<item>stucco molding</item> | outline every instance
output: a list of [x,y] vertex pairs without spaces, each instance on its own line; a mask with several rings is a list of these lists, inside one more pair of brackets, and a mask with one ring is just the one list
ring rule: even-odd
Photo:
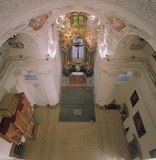
[[[154,22],[153,23],[148,23],[148,24],[153,25],[153,24],[155,21],[156,9],[156,2],[155,2],[151,0],[145,0],[141,1],[137,0],[133,1],[125,0],[124,1],[120,0],[107,0],[103,1],[99,0],[98,2],[94,0],[92,2],[87,0],[83,1],[70,0],[67,2],[61,1],[39,0],[33,0],[35,1],[27,0],[28,1],[22,0],[16,0],[12,1],[6,0],[2,0],[0,3],[0,9],[1,11],[0,16],[0,20],[2,20],[4,25],[2,26],[8,27],[9,23],[14,16],[16,15],[16,20],[14,17],[14,24],[19,24],[19,20],[26,19],[30,19],[34,15],[37,13],[39,14],[40,13],[47,10],[54,10],[54,12],[56,12],[60,15],[63,13],[65,13],[76,10],[84,11],[91,12],[98,15],[101,11],[104,12],[105,10],[108,11],[114,11],[119,13],[119,17],[121,14],[125,20],[127,16],[127,18],[132,21],[132,17],[138,15],[138,20],[144,19],[144,25],[148,25],[146,20]],[[124,17],[122,13],[124,13],[125,11],[126,16]],[[139,15],[134,13],[139,13],[137,12],[141,13]],[[145,19],[144,18],[145,16],[149,18]],[[16,27],[15,25],[14,28]]]
[[98,74],[116,75],[116,76],[120,73],[126,71],[133,71],[131,72],[136,73],[136,76],[140,74],[137,73],[143,74],[145,79],[149,86],[151,90],[151,91],[155,98],[156,98],[156,74],[150,65],[148,61],[149,60],[141,59],[143,58],[139,58],[134,60],[133,59],[119,60],[116,59],[108,61],[105,59],[103,59],[102,64],[102,68],[101,73]]
[[16,60],[8,61],[3,70],[0,74],[0,82],[3,86],[11,74],[12,72],[13,74],[13,75],[17,77],[21,75],[21,71],[24,70],[34,70],[37,74],[42,73],[46,73],[46,74],[50,72],[53,72],[53,68],[54,62],[53,60],[49,61],[43,60],[39,61],[37,60],[35,61],[31,59],[26,61],[20,60]]
[[114,33],[114,37],[116,40],[116,45],[115,43],[113,50],[114,48],[114,55],[118,56],[117,54],[122,52],[122,50],[124,47],[126,42],[122,40],[126,37],[133,35],[135,35],[142,38],[148,42],[152,47],[155,51],[156,49],[156,39],[155,35],[151,35],[153,36],[149,35],[146,31],[145,33],[145,30],[142,30],[131,24],[128,24],[126,28],[122,31],[124,32],[118,34]]

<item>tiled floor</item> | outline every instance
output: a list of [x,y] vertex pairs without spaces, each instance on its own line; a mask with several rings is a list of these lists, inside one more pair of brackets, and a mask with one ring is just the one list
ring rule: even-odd
[[100,109],[96,108],[96,122],[59,122],[58,119],[59,110],[59,106],[55,109],[51,109],[44,107],[37,108],[34,115],[35,121],[41,124],[38,140],[28,140],[25,145],[24,159],[33,160],[129,160],[129,157],[127,145],[122,129],[122,125],[119,112],[115,110],[108,110]]

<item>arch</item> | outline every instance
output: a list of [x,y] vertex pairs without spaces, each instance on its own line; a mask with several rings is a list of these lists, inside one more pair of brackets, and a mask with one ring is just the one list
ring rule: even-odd
[[[116,15],[116,14],[125,21],[130,23],[134,25],[134,31],[136,28],[141,28],[141,30],[145,32],[147,38],[143,38],[147,40],[148,40],[150,44],[154,47],[155,47],[155,41],[153,35],[155,28],[152,23],[148,23],[143,19],[143,15],[142,17],[137,16],[133,13],[116,4],[112,4],[111,2],[107,3],[106,2],[98,1],[98,6],[96,6],[94,1],[91,3],[87,3],[89,2],[85,1],[83,6],[78,0],[77,4],[79,5],[75,6],[75,3],[71,4],[69,2],[65,3],[63,3],[63,1],[62,1],[58,3],[57,1],[53,2],[43,3],[41,2],[37,4],[36,3],[32,3],[31,7],[23,8],[16,11],[8,18],[4,21],[4,25],[2,26],[1,27],[1,33],[3,33],[1,37],[4,39],[8,38],[14,34],[15,32],[19,33],[23,30],[28,31],[30,31],[28,25],[28,24],[33,17],[40,15],[40,14],[48,11],[52,11],[52,15],[48,18],[46,24],[44,24],[42,30],[38,32],[33,33],[33,37],[37,37],[42,36],[45,42],[47,35],[43,37],[43,36],[42,32],[50,28],[51,24],[55,22],[55,21],[60,15],[75,11],[80,12],[85,12],[94,15],[99,19],[100,19],[102,24],[108,23],[108,19],[106,17],[107,12],[108,14],[112,13]],[[48,51],[44,50],[45,46],[42,47],[43,43],[44,42],[38,42],[41,40],[37,39],[37,42],[40,49],[41,57],[42,57],[46,56],[45,52],[47,52]],[[117,48],[118,45],[114,45],[116,46],[112,46]],[[41,51],[43,52],[45,53],[41,53]],[[12,19],[14,19],[14,20],[13,22]],[[14,18],[16,15],[15,19]]]
[[[145,52],[147,52],[146,49],[148,45],[148,50],[149,54],[153,55],[152,54],[154,53],[154,49],[148,41],[148,39],[146,40],[147,39],[143,39],[143,37],[141,37],[137,34],[133,33],[129,33],[131,34],[128,34],[124,36],[119,40],[117,45],[116,46],[115,53],[115,57],[119,57],[117,58],[124,56],[122,55],[125,50],[127,51],[125,52],[131,52],[132,54],[132,51],[138,52],[141,51],[142,53],[142,57],[143,55],[143,53],[146,54]],[[136,55],[132,55],[130,56],[134,56]],[[124,51],[123,49],[124,47]]]
[[[20,23],[33,17],[31,16],[33,15],[37,15],[37,13],[41,13],[46,11],[44,10],[54,10],[56,11],[54,19],[60,15],[68,12],[75,11],[81,11],[93,14],[98,18],[103,19],[103,14],[101,14],[101,11],[118,13],[123,19],[129,19],[127,20],[133,24],[134,24],[140,28],[144,29],[149,35],[153,36],[152,33],[153,33],[155,29],[153,25],[153,24],[150,23],[150,26],[145,20],[141,20],[143,19],[143,16],[141,17],[136,16],[135,13],[133,13],[124,9],[120,6],[118,6],[114,4],[106,2],[98,1],[98,6],[95,8],[96,5],[94,5],[95,2],[89,3],[88,4],[86,0],[83,6],[78,1],[78,5],[76,7],[74,2],[72,5],[70,2],[64,3],[59,2],[55,1],[55,2],[44,3],[44,4],[41,2],[37,4],[36,3],[32,3],[31,7],[23,8],[20,11],[20,9],[12,14],[4,23],[1,28],[1,32],[6,34],[9,30],[11,30],[17,26],[21,24]],[[15,19],[14,18],[17,14],[18,16],[19,17]],[[13,22],[12,19],[14,19],[15,20]]]
[[[40,58],[39,49],[37,42],[35,41],[33,37],[26,33],[20,33],[18,34],[13,36],[5,41],[0,48],[0,54],[1,52],[0,61],[0,70],[4,68],[6,64],[6,63],[10,61],[10,62],[14,59],[18,59],[33,58]],[[4,62],[5,60],[5,64]]]

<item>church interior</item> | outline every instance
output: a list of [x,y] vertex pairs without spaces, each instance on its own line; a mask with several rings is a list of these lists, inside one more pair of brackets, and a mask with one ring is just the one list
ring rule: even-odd
[[0,0],[0,159],[5,160],[14,160],[18,159],[27,160],[147,160],[156,158],[156,114],[156,0],[150,0],[77,0]]

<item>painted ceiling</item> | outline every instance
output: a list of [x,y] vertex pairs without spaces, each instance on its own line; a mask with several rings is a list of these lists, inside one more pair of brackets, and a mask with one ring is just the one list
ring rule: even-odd
[[[23,71],[32,71],[38,76],[39,74],[38,81],[34,80],[33,84],[26,82],[26,88],[34,88],[34,93],[29,93],[31,99],[34,95],[34,103],[36,100],[35,94],[41,93],[38,97],[38,103],[45,102],[54,103],[58,102],[58,98],[57,94],[60,87],[60,75],[62,65],[65,72],[70,67],[74,68],[74,71],[81,70],[82,64],[86,67],[86,72],[91,71],[89,75],[95,70],[100,73],[96,78],[98,84],[101,75],[106,75],[111,76],[116,75],[120,72],[124,72],[128,68],[136,69],[141,64],[145,65],[153,69],[150,75],[153,83],[155,83],[156,63],[155,65],[156,37],[156,1],[154,0],[98,0],[25,0],[0,0],[0,76],[1,78],[0,85],[6,85],[8,92],[11,88],[15,88],[11,78],[9,82],[9,76],[13,75],[14,78],[19,78],[23,77]],[[93,57],[95,55],[96,62],[93,66],[93,58],[82,60],[80,53],[75,54],[75,60],[71,61],[68,53],[71,49],[72,45],[80,47],[75,43],[74,38],[79,39],[80,45],[84,45],[84,47],[87,51],[87,56]],[[66,57],[67,61],[62,64],[62,54]],[[43,78],[44,87],[41,83]],[[113,82],[109,81],[108,85]],[[81,64],[77,64],[81,60]],[[42,91],[42,88],[46,93],[40,91]],[[102,97],[98,99],[102,101]],[[53,92],[50,92],[55,89],[57,89]],[[89,55],[96,53],[92,56]],[[55,82],[52,82],[53,78]]]
[[12,1],[7,0],[3,1],[0,1],[0,43],[2,47],[0,49],[1,61],[10,57],[18,58],[22,56],[22,58],[30,58],[49,59],[49,57],[54,58],[59,48],[65,52],[71,47],[73,38],[80,37],[84,39],[84,44],[86,48],[91,51],[97,50],[102,58],[109,57],[109,59],[117,58],[132,57],[132,56],[145,58],[148,50],[150,56],[154,54],[156,38],[155,34],[156,26],[155,16],[156,12],[156,3],[151,0],[150,1],[146,0],[141,1],[137,0],[133,2],[127,0],[123,1],[119,0],[101,1],[76,0],[62,1],[64,0],[57,1],[43,0],[25,1],[14,0]]

